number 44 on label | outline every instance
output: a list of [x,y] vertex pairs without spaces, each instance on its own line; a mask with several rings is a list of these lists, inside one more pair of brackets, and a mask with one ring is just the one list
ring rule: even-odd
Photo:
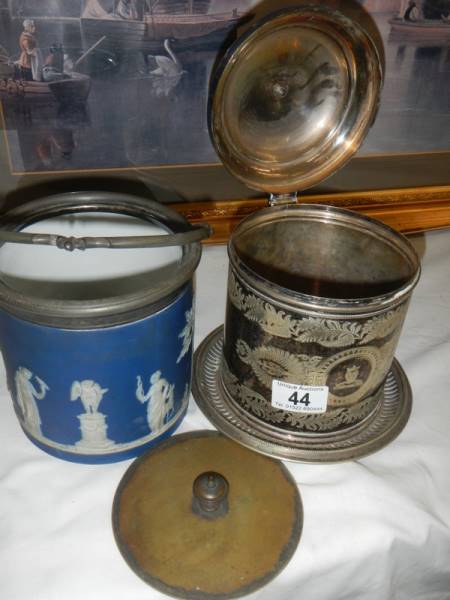
[[313,386],[299,385],[277,380],[273,380],[272,385],[272,406],[289,412],[306,413],[326,413],[328,396],[328,386]]

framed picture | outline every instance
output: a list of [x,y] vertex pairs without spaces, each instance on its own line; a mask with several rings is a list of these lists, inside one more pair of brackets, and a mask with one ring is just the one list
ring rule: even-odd
[[[208,135],[207,112],[209,77],[216,61],[231,42],[257,18],[281,6],[276,0],[39,0],[0,0],[0,115],[2,124],[0,194],[16,200],[15,189],[64,181],[68,187],[81,178],[119,178],[123,183],[138,180],[151,189],[172,191],[174,196],[162,198],[166,201],[241,199],[245,213],[245,199],[258,196],[234,181],[220,165]],[[377,118],[358,154],[345,168],[310,193],[309,197],[332,193],[336,202],[340,193],[366,192],[365,201],[375,197],[373,190],[414,188],[416,201],[444,201],[442,195],[450,180],[450,0],[361,0],[354,2],[331,0],[326,4],[364,22],[378,46],[385,71],[383,94]],[[390,193],[398,204],[403,192]],[[283,7],[298,2],[282,2]]]

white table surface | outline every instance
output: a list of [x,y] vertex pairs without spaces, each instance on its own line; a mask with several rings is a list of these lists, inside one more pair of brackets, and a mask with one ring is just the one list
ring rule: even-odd
[[[311,465],[286,463],[299,485],[305,512],[303,535],[293,559],[276,580],[247,598],[262,600],[450,600],[450,230],[411,237],[422,258],[423,274],[414,294],[397,352],[397,357],[408,375],[413,391],[413,411],[405,430],[386,448],[365,459],[334,465]],[[114,542],[111,526],[111,504],[116,487],[130,461],[102,466],[79,465],[52,458],[32,445],[23,434],[16,419],[6,387],[4,369],[0,366],[0,600],[156,600],[166,597],[145,584],[125,564]],[[197,275],[196,346],[213,329],[223,322],[226,290],[227,257],[225,246],[206,247]],[[191,399],[189,410],[179,432],[212,427]]]

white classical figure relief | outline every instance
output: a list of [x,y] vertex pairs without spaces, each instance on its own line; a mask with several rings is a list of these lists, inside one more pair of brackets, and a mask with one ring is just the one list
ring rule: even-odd
[[[48,385],[41,379],[27,368],[20,366],[15,373],[15,382],[17,402],[21,411],[24,424],[28,432],[37,436],[42,436],[41,427],[41,421],[39,411],[36,400],[42,400],[49,389]],[[39,390],[32,384],[33,377],[39,386]]]
[[81,381],[72,382],[70,398],[72,402],[81,399],[85,412],[77,417],[80,421],[81,439],[76,445],[84,448],[97,449],[107,448],[114,445],[114,441],[107,439],[107,431],[106,416],[98,411],[99,405],[102,400],[104,395],[108,392],[108,388],[102,388],[99,384],[92,380],[85,380]]
[[92,380],[83,380],[82,382],[76,381],[73,382],[71,388],[71,402],[80,399],[87,414],[93,414],[98,412],[99,405],[104,395],[109,390],[106,388],[102,389],[100,385]]
[[160,369],[150,377],[148,393],[144,393],[143,383],[141,377],[137,376],[136,398],[142,403],[147,402],[147,419],[149,428],[151,432],[156,432],[163,428],[164,424],[170,417],[174,409],[174,384],[170,384],[167,380],[163,378]]
[[184,327],[178,336],[182,340],[182,348],[176,362],[178,364],[181,360],[188,352],[190,348],[192,342],[194,326],[194,307],[190,307],[192,308],[185,312],[185,316],[186,322]]

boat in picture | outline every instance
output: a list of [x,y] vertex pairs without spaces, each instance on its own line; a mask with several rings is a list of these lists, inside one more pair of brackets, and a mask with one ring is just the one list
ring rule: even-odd
[[19,79],[12,77],[5,77],[0,80],[0,93],[13,97],[52,97],[62,103],[76,103],[84,102],[87,98],[90,92],[91,80],[89,76],[79,73],[73,72],[64,79],[50,82],[38,81],[31,81]]
[[207,14],[211,5],[211,0],[155,0],[148,6],[154,14],[181,14],[185,13],[196,14]]
[[[178,0],[174,2],[157,0],[146,2],[143,10],[139,12],[130,8],[131,2],[116,3],[113,11],[106,11],[98,0],[87,0],[81,19],[81,27],[84,44],[90,45],[101,35],[106,36],[105,47],[116,50],[137,50],[150,51],[162,46],[165,39],[172,39],[175,47],[180,48],[217,47],[237,25],[247,18],[245,14],[239,13],[235,7],[227,12],[209,13],[210,0]],[[126,4],[127,10],[120,10],[120,4]]]
[[[87,75],[75,71],[72,64],[69,72],[65,69],[61,57],[61,66],[59,70],[50,66],[42,66],[41,52],[38,53],[40,66],[36,71],[40,74],[34,79],[23,78],[17,61],[12,58],[4,47],[0,45],[0,93],[2,97],[6,95],[12,97],[42,98],[51,97],[62,103],[80,103],[86,101],[91,87],[91,78]],[[54,46],[52,50],[53,56],[57,54],[63,55],[63,48]],[[88,51],[84,52],[74,65],[78,64],[92,51],[91,47]],[[50,71],[46,76],[42,74],[46,69]]]

